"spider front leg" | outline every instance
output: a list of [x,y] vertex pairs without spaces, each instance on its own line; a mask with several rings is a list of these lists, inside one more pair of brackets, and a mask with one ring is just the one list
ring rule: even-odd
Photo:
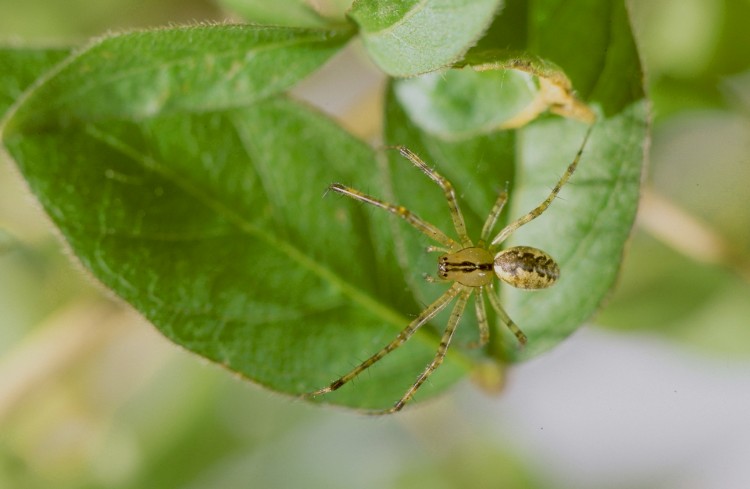
[[432,319],[442,310],[463,290],[463,286],[455,282],[453,286],[446,291],[437,299],[424,310],[405,328],[399,333],[397,337],[379,351],[364,361],[348,373],[333,382],[326,387],[304,395],[302,397],[312,397],[329,393],[338,389],[353,379],[365,370],[380,360],[385,356],[402,345],[423,325]]
[[497,246],[510,236],[515,230],[531,221],[546,211],[546,210],[575,171],[594,126],[592,124],[588,129],[581,145],[574,159],[550,193],[546,199],[534,209],[509,224],[499,232],[497,236],[492,240],[491,245],[493,247]]
[[451,249],[458,247],[457,243],[433,225],[425,221],[404,207],[388,203],[352,188],[336,183],[329,185],[328,189],[354,199],[383,209],[403,219],[422,233],[440,244],[444,247]]
[[392,148],[398,150],[401,155],[407,159],[436,183],[440,186],[443,191],[448,204],[452,220],[456,231],[461,242],[462,247],[466,248],[472,246],[472,242],[467,233],[464,218],[460,209],[452,184],[444,177],[436,171],[428,166],[422,159],[409,149],[403,146],[396,146]]
[[507,182],[506,187],[498,196],[483,226],[478,246],[485,247],[490,234],[496,223],[507,201],[508,197]]

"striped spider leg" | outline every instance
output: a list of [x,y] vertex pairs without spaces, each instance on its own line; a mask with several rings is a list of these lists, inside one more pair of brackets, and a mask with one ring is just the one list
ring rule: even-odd
[[427,250],[442,252],[438,259],[438,278],[444,281],[452,281],[452,285],[429,305],[388,344],[349,372],[325,387],[304,395],[308,397],[323,395],[337,390],[404,343],[421,327],[456,300],[434,357],[400,399],[390,408],[370,412],[370,414],[388,414],[400,411],[443,361],[471,294],[476,292],[475,309],[479,331],[479,341],[471,346],[480,347],[488,342],[490,333],[485,306],[485,296],[500,319],[516,337],[520,345],[527,343],[527,337],[504,310],[493,284],[495,277],[515,287],[530,290],[546,288],[554,284],[560,275],[559,265],[545,252],[534,247],[520,246],[499,250],[501,244],[516,230],[542,214],[550,205],[575,171],[591,131],[591,125],[574,159],[545,200],[532,210],[507,225],[490,240],[491,233],[508,199],[507,190],[500,193],[483,226],[479,240],[475,243],[468,237],[464,220],[452,184],[436,171],[428,166],[413,152],[402,146],[394,148],[438,185],[444,191],[458,240],[453,239],[436,227],[402,206],[388,203],[349,187],[336,183],[330,185],[329,189],[351,198],[380,208],[404,220],[417,230],[436,242],[440,246],[432,246]]

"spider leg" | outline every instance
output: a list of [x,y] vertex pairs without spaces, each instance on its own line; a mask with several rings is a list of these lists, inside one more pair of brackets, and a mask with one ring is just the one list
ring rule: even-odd
[[415,393],[441,364],[445,357],[452,338],[456,330],[459,321],[464,311],[468,300],[474,288],[464,286],[460,286],[460,295],[454,307],[444,332],[438,349],[432,361],[419,376],[415,382],[406,392],[399,401],[394,404],[391,408],[379,411],[373,411],[367,413],[369,414],[390,414],[401,410],[406,403],[413,397]]
[[450,249],[434,246],[429,246],[424,250],[428,253],[438,252],[443,253],[450,253]]
[[480,287],[475,298],[475,309],[479,331],[479,338],[478,342],[473,342],[469,344],[469,348],[480,348],[486,345],[489,340],[490,333],[484,299],[485,287]]
[[336,380],[326,387],[304,395],[303,397],[312,397],[332,392],[338,389],[375,363],[382,359],[386,355],[402,345],[412,336],[414,332],[427,322],[433,318],[451,302],[458,294],[464,290],[464,286],[455,283],[437,299],[425,309],[405,328],[399,333],[397,337],[379,351],[364,361],[348,373]]
[[558,182],[544,201],[531,211],[509,224],[499,232],[491,242],[491,246],[496,246],[501,243],[516,230],[520,227],[526,224],[540,215],[546,210],[575,171],[592,130],[594,126],[592,124],[588,129],[581,145],[573,161],[568,167]]
[[484,246],[502,211],[507,201],[508,195],[506,183],[506,189],[500,193],[489,214],[483,226],[478,246]]
[[433,240],[450,249],[454,249],[458,247],[457,243],[433,225],[421,219],[403,206],[391,204],[383,201],[352,188],[336,183],[327,187],[331,190],[346,196],[365,203],[370,204],[385,210],[403,219],[419,231]]
[[473,245],[471,240],[467,234],[464,218],[460,209],[453,186],[447,179],[431,168],[416,154],[404,146],[396,146],[392,148],[398,150],[401,155],[407,159],[424,173],[432,180],[440,186],[444,193],[448,204],[455,229],[463,247],[465,248]]
[[516,337],[518,341],[522,346],[526,344],[527,340],[526,336],[518,326],[514,322],[507,313],[502,306],[499,298],[493,287],[490,287],[487,291],[487,295],[493,308],[499,316],[501,320]]

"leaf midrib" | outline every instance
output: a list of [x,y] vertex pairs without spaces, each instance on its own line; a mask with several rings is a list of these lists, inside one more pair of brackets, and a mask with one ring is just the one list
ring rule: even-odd
[[[300,249],[254,225],[213,197],[169,169],[167,165],[160,164],[155,160],[143,154],[125,142],[95,126],[90,125],[85,129],[89,135],[125,155],[146,170],[153,171],[161,175],[217,213],[222,218],[233,224],[242,232],[262,240],[275,249],[282,252],[302,267],[338,288],[343,295],[350,297],[353,301],[383,320],[400,329],[406,326],[410,320],[354,286],[330,269],[321,265],[304,254]],[[473,362],[468,356],[453,349],[450,357],[469,371]],[[415,336],[432,344],[437,342],[435,337],[420,329]]]

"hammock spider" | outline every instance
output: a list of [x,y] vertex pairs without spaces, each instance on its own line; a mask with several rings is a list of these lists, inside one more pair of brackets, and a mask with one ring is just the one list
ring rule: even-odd
[[[479,330],[479,342],[471,346],[480,347],[488,342],[490,334],[484,300],[485,294],[500,319],[516,337],[520,345],[525,345],[527,337],[508,315],[501,304],[493,283],[495,277],[517,288],[530,290],[546,288],[554,284],[559,276],[559,267],[552,257],[540,249],[524,246],[517,246],[498,251],[501,244],[516,230],[539,216],[546,210],[575,171],[593,126],[590,126],[575,157],[546,199],[535,208],[506,226],[488,242],[490,234],[508,198],[507,190],[500,193],[484,224],[479,241],[475,243],[468,237],[464,221],[452,184],[407,148],[400,146],[394,148],[440,187],[444,192],[457,236],[458,242],[402,206],[390,204],[352,188],[336,183],[330,185],[328,189],[354,199],[383,209],[401,218],[440,245],[427,247],[428,252],[442,252],[438,259],[438,280],[453,282],[449,289],[428,306],[388,344],[349,372],[325,387],[303,396],[310,397],[326,394],[338,389],[388,354],[405,343],[419,328],[432,319],[458,297],[433,360],[424,369],[413,384],[392,407],[371,412],[371,414],[388,414],[400,411],[443,361],[457,326],[472,293],[476,291],[478,295],[475,306]],[[428,281],[436,281],[428,276]]]

